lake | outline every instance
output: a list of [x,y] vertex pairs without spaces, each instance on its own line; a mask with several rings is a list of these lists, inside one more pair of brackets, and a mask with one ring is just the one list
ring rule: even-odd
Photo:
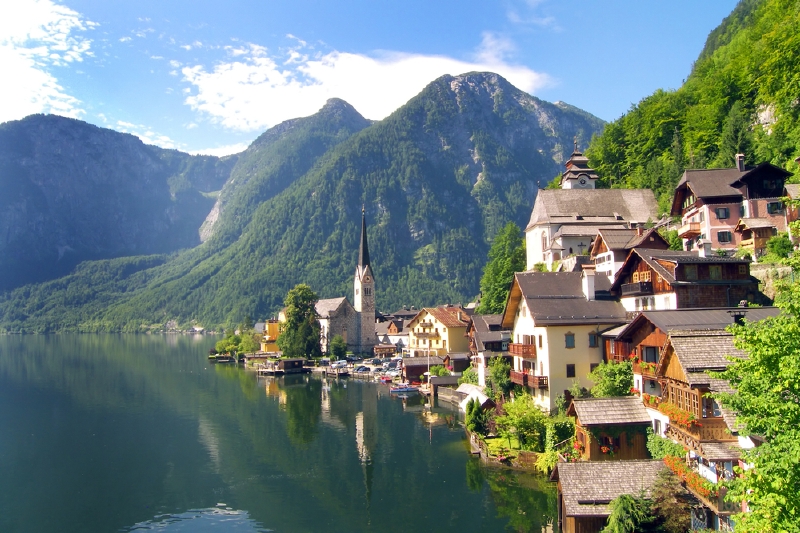
[[235,366],[210,364],[205,357],[216,339],[209,336],[153,335],[0,336],[0,532],[224,531],[261,532],[457,531],[461,532],[540,531],[556,514],[555,486],[543,477],[486,467],[470,456],[458,413],[443,402],[428,408],[421,397],[391,398],[387,386],[353,379],[325,380],[308,374],[265,379]]

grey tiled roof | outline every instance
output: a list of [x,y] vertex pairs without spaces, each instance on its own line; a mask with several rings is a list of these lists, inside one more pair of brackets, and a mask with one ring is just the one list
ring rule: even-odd
[[637,496],[642,493],[648,498],[660,471],[666,467],[661,460],[627,460],[625,461],[602,461],[567,463],[558,463],[553,476],[560,481],[566,516],[590,516],[605,517],[610,514],[609,503],[619,496],[625,494]]
[[[664,310],[651,310],[641,311],[633,321],[617,333],[617,338],[624,341],[639,328],[644,321],[650,322],[664,333],[668,333],[674,330],[723,330],[734,321],[729,312],[734,311],[740,312],[745,311],[745,320],[756,322],[772,316],[776,316],[780,313],[780,309],[775,307],[764,307],[760,308],[719,308]],[[603,336],[611,336],[611,332],[607,332]]]
[[[581,272],[523,272],[515,275],[523,296],[526,300],[535,323],[539,325],[558,324],[604,324],[625,321],[626,313],[621,303],[607,299],[597,299],[588,301],[583,293]],[[594,275],[596,297],[602,297],[601,293],[608,290],[610,282],[606,276]]]
[[701,442],[699,446],[702,457],[711,461],[721,461],[738,460],[741,455],[741,447],[736,443],[729,442],[725,443],[721,442]]
[[746,353],[734,347],[732,335],[726,331],[702,330],[681,330],[671,332],[669,336],[675,354],[682,367],[687,374],[696,373],[702,373],[709,370],[723,370],[732,363],[725,356],[744,358]]
[[798,199],[800,196],[800,184],[786,184],[785,186],[786,192],[789,197],[793,199]]
[[730,185],[745,175],[749,170],[742,172],[735,168],[728,168],[724,169],[687,169],[676,187],[680,187],[686,182],[697,198],[731,196],[742,196],[741,192]]
[[318,300],[315,306],[316,311],[320,318],[325,318],[329,317],[331,313],[337,311],[342,304],[347,301],[345,297],[339,297],[341,298],[324,299]]
[[[697,251],[684,251],[635,248],[626,260],[614,281],[614,288],[619,288],[624,277],[623,273],[632,263],[635,254],[666,281],[673,285],[676,281],[674,275],[660,264],[656,260],[667,261],[676,264],[698,264],[702,263],[713,264],[729,263],[740,264],[749,264],[748,260],[731,257],[714,256],[710,257],[701,257]],[[750,283],[750,280],[725,280],[725,284],[736,283]],[[678,282],[696,284],[699,282]]]
[[559,223],[579,221],[578,216],[582,218],[582,223],[609,224],[623,224],[627,222],[645,222],[649,219],[657,220],[658,206],[652,191],[647,189],[555,189],[538,191],[528,228],[543,222]]
[[575,399],[572,405],[579,422],[584,426],[626,424],[651,424],[651,419],[639,396],[629,396],[627,397]]
[[777,226],[773,221],[765,218],[741,218],[738,222],[736,226],[737,231],[740,227],[749,229],[766,228],[772,228]]

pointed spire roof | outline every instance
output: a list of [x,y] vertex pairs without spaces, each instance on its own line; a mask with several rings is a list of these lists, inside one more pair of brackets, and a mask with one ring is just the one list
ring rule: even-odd
[[362,220],[361,237],[359,253],[358,266],[362,269],[370,265],[369,250],[368,252],[367,234],[365,218],[365,210],[362,204]]

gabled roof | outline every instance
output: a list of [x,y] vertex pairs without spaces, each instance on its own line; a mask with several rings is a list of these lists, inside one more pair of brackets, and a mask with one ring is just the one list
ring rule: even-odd
[[733,461],[738,460],[741,456],[741,447],[736,442],[699,442],[700,454],[704,459],[711,461]]
[[507,329],[513,327],[516,310],[520,300],[524,298],[527,306],[536,325],[605,324],[625,321],[626,313],[621,303],[608,299],[607,290],[610,282],[606,276],[594,275],[595,293],[595,300],[587,300],[583,292],[582,283],[583,272],[534,272],[516,273],[503,315],[503,324]]
[[734,230],[734,231],[739,232],[748,229],[771,228],[775,228],[776,224],[772,221],[766,218],[740,218]]
[[566,517],[580,516],[587,517],[607,517],[610,513],[609,504],[620,495],[627,494],[637,496],[642,493],[648,498],[660,471],[666,468],[662,460],[628,460],[624,461],[601,461],[566,463],[558,463],[551,478],[560,481]]
[[[676,266],[680,264],[719,264],[728,263],[749,265],[749,260],[723,256],[701,257],[698,251],[687,251],[663,250],[640,248],[633,248],[618,271],[610,290],[613,292],[618,290],[628,270],[634,266],[637,261],[643,261],[666,281],[671,284],[679,283],[688,284],[703,284],[704,280],[676,282],[674,275],[668,270],[658,263],[659,260],[672,263]],[[725,280],[725,284],[750,283],[750,280]]]
[[583,426],[631,424],[651,424],[651,419],[639,396],[627,396],[625,397],[574,399],[570,406],[567,414],[576,416],[578,421]]
[[648,189],[554,189],[538,191],[527,230],[540,223],[574,223],[592,225],[622,225],[632,222],[646,223],[648,219],[655,220],[658,214],[658,207],[653,192]]
[[663,310],[648,310],[642,311],[634,318],[632,322],[621,329],[615,337],[619,340],[628,340],[632,334],[648,322],[666,334],[676,330],[723,330],[734,322],[731,312],[744,312],[746,320],[755,322],[780,314],[780,309],[775,307],[763,307],[737,308],[714,308]]
[[785,184],[785,189],[788,196],[792,199],[798,199],[800,196],[800,184]]
[[502,314],[492,314],[488,315],[472,315],[473,336],[475,341],[477,351],[485,351],[485,342],[494,342],[501,341],[505,338],[510,338],[510,330],[503,330],[501,325],[502,323]]
[[665,249],[670,246],[659,233],[655,227],[644,230],[639,236],[639,230],[635,228],[604,228],[599,230],[597,239],[595,239],[592,249],[592,254],[596,255],[601,242],[605,243],[607,249],[612,251],[617,250],[629,250],[636,247]]
[[721,371],[731,364],[727,356],[742,358],[746,357],[746,353],[734,347],[732,334],[726,331],[716,330],[680,330],[670,332],[669,339],[675,355],[684,371],[688,374],[709,371]]
[[403,367],[431,366],[442,365],[444,364],[444,358],[437,356],[430,356],[426,357],[409,357],[403,358]]
[[467,327],[469,323],[469,316],[466,310],[460,307],[454,306],[441,306],[432,308],[423,308],[411,321],[412,323],[424,314],[430,315],[447,328],[452,328]]
[[329,318],[331,314],[335,313],[344,304],[350,305],[345,297],[340,297],[338,298],[326,299],[318,300],[315,305],[315,309],[320,319],[321,318]]

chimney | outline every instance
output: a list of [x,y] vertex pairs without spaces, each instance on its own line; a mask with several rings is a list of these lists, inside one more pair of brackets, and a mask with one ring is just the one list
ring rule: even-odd
[[745,155],[740,153],[739,153],[735,155],[736,166],[738,171],[740,172],[744,172],[745,170]]
[[698,242],[698,246],[699,256],[705,258],[712,257],[711,241],[707,239],[703,239]]
[[638,225],[636,229],[637,231],[637,236],[641,237],[643,234],[643,229],[641,225]]
[[583,265],[582,280],[582,287],[585,298],[589,301],[595,300],[595,265]]

